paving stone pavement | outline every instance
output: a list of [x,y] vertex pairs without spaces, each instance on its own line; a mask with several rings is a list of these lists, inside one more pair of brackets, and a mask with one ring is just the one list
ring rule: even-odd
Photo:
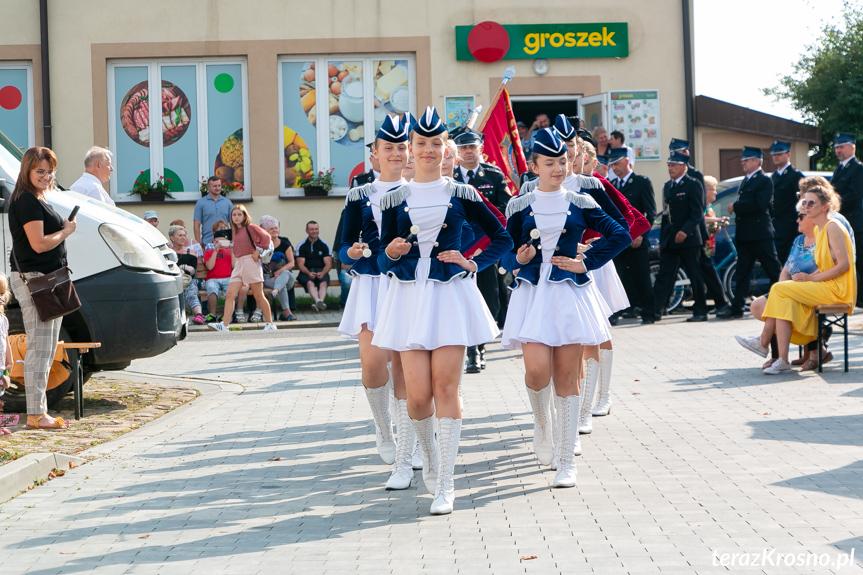
[[614,329],[615,356],[612,415],[595,419],[593,435],[581,437],[585,454],[578,459],[578,487],[552,490],[553,472],[539,465],[531,453],[532,425],[519,355],[490,345],[488,370],[464,378],[465,419],[457,465],[455,513],[441,517],[428,516],[431,500],[417,471],[411,489],[389,493],[382,488],[390,470],[376,455],[370,411],[359,383],[358,349],[330,328],[240,333],[194,333],[177,348],[157,358],[136,361],[129,371],[166,376],[201,378],[203,397],[132,433],[87,452],[100,458],[0,506],[1,573],[238,573],[497,573],[861,573],[863,552],[863,339],[852,337],[852,372],[844,374],[837,360],[823,374],[764,376],[757,367],[763,361],[734,342],[734,333],[755,334],[760,325],[752,320],[689,325],[674,317],[654,326],[622,325]]

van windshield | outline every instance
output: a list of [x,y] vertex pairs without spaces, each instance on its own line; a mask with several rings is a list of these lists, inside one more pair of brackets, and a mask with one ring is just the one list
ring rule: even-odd
[[23,157],[23,153],[16,147],[2,131],[0,131],[0,178],[4,174],[11,180],[10,184],[14,185],[20,171],[20,162]]

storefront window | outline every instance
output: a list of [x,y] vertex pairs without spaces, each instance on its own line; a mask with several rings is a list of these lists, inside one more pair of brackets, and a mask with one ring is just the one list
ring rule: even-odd
[[[115,155],[111,186],[112,195],[119,200],[138,201],[141,197],[129,194],[136,180],[154,182],[163,175],[174,199],[193,200],[201,197],[200,186],[202,181],[214,174],[223,179],[230,198],[250,198],[246,167],[248,158],[243,137],[248,122],[247,101],[245,95],[245,62],[170,61],[141,63],[109,63],[110,146]],[[160,93],[158,106],[151,106],[150,94]],[[154,138],[153,133],[160,133],[161,137]]]
[[336,186],[330,195],[344,195],[353,176],[368,170],[366,142],[371,141],[387,114],[403,115],[407,111],[415,112],[415,75],[413,58],[405,56],[394,57],[384,56],[364,57],[348,56],[306,59],[283,59],[280,63],[280,108],[283,142],[282,180],[285,184],[280,194],[285,197],[304,195],[300,179],[332,168]]
[[15,145],[23,150],[35,145],[32,96],[32,69],[29,63],[0,63],[0,129]]

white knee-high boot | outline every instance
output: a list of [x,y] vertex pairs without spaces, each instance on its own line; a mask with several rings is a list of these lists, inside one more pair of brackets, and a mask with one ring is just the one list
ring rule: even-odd
[[575,487],[577,473],[574,455],[574,446],[578,433],[577,425],[580,405],[580,396],[573,395],[565,397],[555,395],[554,399],[560,426],[561,443],[560,458],[556,475],[553,483],[553,487]]
[[453,510],[454,500],[454,466],[459,444],[462,419],[440,418],[438,423],[439,431],[439,468],[435,496],[429,512],[434,515],[450,514]]
[[[562,446],[561,431],[561,415],[557,409],[556,402],[552,401],[552,419],[554,443],[554,456],[550,465],[551,470],[557,470],[559,465],[561,446]],[[573,452],[576,457],[582,455],[582,447],[580,441],[580,437],[576,434]]]
[[433,415],[421,420],[411,419],[413,425],[416,432],[423,458],[423,468],[422,473],[424,484],[429,493],[434,494],[436,490],[438,477],[438,454],[437,443],[435,440],[435,417]]
[[398,432],[397,447],[393,471],[386,484],[386,490],[399,490],[406,489],[410,486],[413,476],[412,458],[413,450],[416,440],[416,434],[407,410],[407,400],[396,400],[397,426]]
[[552,417],[552,386],[548,385],[538,392],[526,386],[534,418],[533,446],[537,459],[544,465],[551,464],[555,451]]
[[610,396],[610,387],[613,359],[613,350],[600,349],[600,367],[599,390],[597,396],[596,404],[592,410],[592,416],[604,416],[609,414],[612,402]]
[[394,463],[396,452],[396,446],[390,409],[390,397],[392,396],[391,381],[385,385],[375,389],[364,388],[372,413],[375,425],[376,435],[376,443],[379,454],[385,463],[390,464]]
[[582,434],[590,434],[592,431],[591,411],[592,401],[599,377],[600,367],[599,362],[594,359],[590,358],[585,361],[585,377],[582,381],[580,408],[578,423],[578,432]]

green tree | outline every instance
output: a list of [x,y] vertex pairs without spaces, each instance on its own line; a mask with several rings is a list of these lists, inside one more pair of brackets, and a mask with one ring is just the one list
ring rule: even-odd
[[795,65],[793,74],[780,78],[780,86],[764,90],[765,94],[789,101],[804,117],[805,121],[821,128],[824,138],[821,149],[827,152],[818,162],[819,169],[832,169],[837,163],[830,144],[836,131],[856,133],[863,140],[863,13],[859,7],[849,4],[845,7],[841,24],[826,24],[820,36],[811,44],[806,47],[806,51]]

